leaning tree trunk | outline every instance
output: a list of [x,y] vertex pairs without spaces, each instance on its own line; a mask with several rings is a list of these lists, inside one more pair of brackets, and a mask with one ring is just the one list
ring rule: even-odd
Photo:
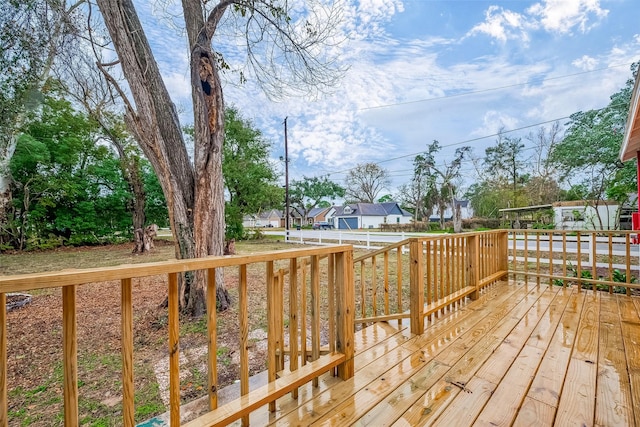
[[[214,234],[224,233],[224,225],[216,220],[223,206],[212,213],[203,211],[211,207],[203,202],[206,197],[213,197],[217,194],[216,185],[222,185],[222,176],[216,176],[218,159],[215,146],[199,158],[196,148],[196,171],[191,164],[186,149],[177,113],[169,95],[139,20],[132,0],[97,0],[99,6],[119,57],[123,72],[134,98],[136,111],[129,105],[124,119],[157,174],[167,202],[172,229],[176,243],[176,256],[181,259],[210,255],[222,255],[222,245],[212,243]],[[180,307],[194,317],[206,313],[205,278],[202,273],[194,275],[186,274],[181,284]],[[226,295],[226,290],[221,280],[216,280],[218,294]],[[227,308],[228,296],[217,306],[221,309]],[[224,199],[212,199],[218,204]],[[201,158],[210,159],[202,163]]]
[[[225,220],[224,213],[224,182],[222,172],[222,159],[224,135],[224,105],[222,87],[218,73],[217,64],[212,48],[212,38],[218,21],[223,14],[226,8],[216,8],[205,24],[201,0],[182,0],[185,22],[189,42],[192,94],[194,113],[194,157],[195,177],[197,184],[195,198],[194,223],[196,256],[222,255],[224,251]],[[202,293],[202,297],[195,298],[189,303],[188,310],[196,313],[205,311],[204,288],[197,288],[196,292]],[[231,302],[225,287],[217,287],[217,304],[219,308],[227,308]],[[216,283],[222,282],[222,269],[216,269]]]

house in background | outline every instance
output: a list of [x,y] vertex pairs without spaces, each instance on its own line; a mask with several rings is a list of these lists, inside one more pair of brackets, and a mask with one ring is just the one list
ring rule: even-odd
[[333,208],[331,207],[318,207],[314,208],[307,214],[306,221],[307,224],[311,225],[316,222],[320,222],[327,221],[326,216],[328,212]]
[[[469,201],[467,200],[456,200],[455,204],[460,207],[461,219],[469,219],[473,217],[473,210]],[[435,206],[432,211],[431,215],[429,217],[430,222],[440,222],[440,214],[437,206]],[[444,212],[444,217],[445,221],[451,221],[453,218],[453,212],[449,203]]]
[[258,221],[258,215],[254,214],[250,214],[252,215],[244,215],[243,217],[243,221],[242,223],[244,228],[252,228],[257,226],[256,224]]
[[520,229],[524,229],[542,225],[552,225],[555,229],[564,230],[609,230],[620,229],[620,205],[616,202],[599,200],[599,201],[581,200],[577,201],[569,201],[555,202],[551,204],[512,208],[499,209],[503,226]]
[[275,209],[270,209],[272,210],[267,210],[259,214],[256,223],[255,227],[280,227],[281,219],[283,215],[282,211]]
[[400,207],[398,203],[394,202],[386,203],[356,203],[343,206],[334,206],[326,213],[326,221],[332,223],[336,229],[359,229],[380,228],[381,224],[387,224],[391,223],[402,224],[407,224],[411,222],[412,218],[412,214]]
[[595,229],[610,230],[619,229],[619,213],[620,207],[618,203],[609,201],[589,201],[581,200],[579,201],[566,201],[553,203],[554,219],[555,228],[565,230],[597,230]]

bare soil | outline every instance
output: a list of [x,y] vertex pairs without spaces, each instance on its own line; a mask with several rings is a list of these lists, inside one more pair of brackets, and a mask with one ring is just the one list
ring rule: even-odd
[[[46,426],[63,425],[62,354],[62,302],[60,289],[34,291],[30,304],[8,312],[8,376],[10,425]],[[109,426],[121,425],[120,287],[118,282],[103,282],[78,286],[77,301],[79,404],[81,425]],[[167,356],[167,311],[160,306],[166,297],[166,277],[135,278],[133,296],[135,361],[136,421],[140,422],[165,411],[162,385],[153,369]],[[6,254],[0,256],[0,272],[4,275],[164,260],[174,258],[173,243],[160,241],[151,255],[132,255],[132,244],[84,248],[61,249],[47,252]],[[181,322],[180,349],[186,357],[181,366],[181,383],[182,401],[186,402],[205,395],[207,378],[206,363],[206,322],[202,319],[183,318]],[[218,316],[218,366],[220,387],[233,383],[239,376],[237,346],[239,333],[237,304]],[[255,331],[266,330],[266,299],[264,293],[264,271],[249,269],[249,308],[251,329]],[[258,334],[250,350],[251,374],[265,370],[266,348]],[[292,247],[283,243],[268,241],[237,244],[238,253],[261,252]],[[237,303],[237,282],[234,272],[225,273],[225,283],[233,299]]]

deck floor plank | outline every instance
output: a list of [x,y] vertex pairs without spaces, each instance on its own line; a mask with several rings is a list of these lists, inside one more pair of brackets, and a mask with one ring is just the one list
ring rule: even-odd
[[538,370],[529,389],[527,396],[557,409],[560,394],[564,383],[565,374],[570,359],[585,299],[585,293],[573,292],[569,302]]
[[[558,292],[555,299],[546,312],[537,311],[539,321],[527,339],[523,349],[519,353],[509,369],[502,377],[498,386],[476,421],[476,425],[510,425],[515,419],[538,369],[551,340],[570,299],[571,290],[562,289]],[[531,310],[528,315],[519,326],[536,321],[531,318],[534,314]],[[509,345],[517,347],[521,345],[522,341],[516,342],[510,337]],[[525,331],[529,329],[524,327]]]
[[[545,294],[550,294],[546,288],[535,288],[519,300],[511,298],[496,307],[473,327],[460,336],[449,346],[441,351],[436,348],[428,347],[420,352],[426,361],[430,360],[425,367],[412,372],[405,369],[392,376],[398,384],[391,384],[387,379],[373,384],[357,393],[355,408],[346,402],[336,408],[336,413],[325,416],[320,421],[332,424],[339,420],[351,423],[361,417],[363,418],[356,424],[365,425],[390,425],[405,412],[411,399],[406,396],[420,397],[418,393],[423,393],[435,384],[438,379],[451,371],[451,366],[458,362],[467,353],[476,346],[485,347],[487,341],[486,337],[502,324],[504,318],[514,319],[522,316],[521,312],[526,312],[533,305],[544,298]],[[389,395],[380,403],[378,395],[388,387],[392,387]],[[450,381],[460,382],[457,378],[449,378]],[[491,353],[489,348],[486,353]]]
[[625,355],[629,372],[629,380],[632,396],[632,403],[634,410],[635,425],[640,427],[640,314],[640,297],[633,300],[624,296],[618,296],[617,301],[618,301],[621,324]]
[[601,299],[599,333],[599,348],[597,382],[595,425],[608,426],[627,426],[634,425],[628,369],[624,349],[618,306],[615,296],[607,294],[602,294]]
[[595,396],[597,376],[599,321],[599,313],[600,293],[588,292],[578,328],[572,355],[569,364],[559,403],[555,421],[557,425],[581,425],[588,426],[593,425],[595,412]]
[[[325,415],[329,417],[340,417],[340,424],[348,425],[348,420],[356,421],[355,413],[347,414],[339,410],[342,403],[345,410],[357,406],[360,410],[371,407],[365,403],[378,398],[379,393],[391,391],[399,379],[416,372],[420,369],[442,371],[448,367],[428,361],[449,346],[460,336],[480,322],[483,316],[495,316],[500,303],[517,305],[518,298],[523,299],[527,296],[515,289],[510,289],[500,292],[490,291],[480,304],[475,304],[473,309],[451,313],[452,322],[446,317],[430,327],[430,333],[421,335],[406,346],[413,352],[396,363],[377,361],[368,366],[362,373],[349,380],[337,385],[312,402],[305,404],[287,416],[277,421],[276,424],[289,425],[307,425],[321,420]],[[360,399],[356,405],[352,403],[360,391]],[[377,390],[377,395],[371,396],[370,390]]]
[[[461,393],[472,376],[493,353],[496,349],[507,337],[524,313],[530,310],[532,306],[548,304],[554,297],[553,293],[546,288],[535,288],[530,295],[536,291],[540,297],[536,300],[525,299],[505,317],[506,321],[499,322],[484,334],[480,328],[471,332],[473,340],[464,340],[462,336],[459,342],[464,342],[468,350],[456,360],[450,358],[453,353],[451,349],[435,359],[452,364],[451,369],[431,387],[425,392],[421,389],[411,393],[405,385],[394,393],[393,399],[398,400],[402,399],[404,412],[400,414],[390,410],[381,410],[386,408],[388,398],[362,419],[371,422],[395,418],[397,425],[425,425],[437,417],[447,405]],[[371,413],[376,414],[372,418]]]
[[[514,313],[511,319],[505,319],[504,323],[509,329],[503,336],[500,343],[491,356],[472,377],[468,386],[469,393],[460,393],[457,398],[443,411],[436,421],[435,425],[452,425],[462,416],[474,423],[477,417],[481,414],[488,401],[495,392],[501,380],[507,372],[536,327],[541,313],[546,313],[560,288],[552,288],[545,286],[536,286],[534,287],[547,290],[541,298],[532,305],[530,309],[523,313]],[[521,390],[521,392],[507,397],[522,400],[527,390]],[[476,395],[473,384],[481,384],[483,392]],[[531,352],[542,352],[538,348],[530,346]],[[491,389],[491,394],[484,393],[484,389]],[[508,402],[505,402],[504,407],[508,407]]]
[[486,289],[477,301],[467,301],[455,311],[440,313],[431,320],[427,320],[424,335],[412,336],[406,320],[377,323],[355,333],[355,376],[345,382],[326,373],[320,379],[318,388],[309,383],[300,386],[298,400],[287,396],[278,399],[275,413],[269,413],[266,406],[250,414],[251,425],[321,425],[416,426],[425,425],[456,426],[485,425],[540,426],[589,425],[606,426],[640,426],[640,297],[579,291],[576,287],[564,288],[520,282],[503,282]]

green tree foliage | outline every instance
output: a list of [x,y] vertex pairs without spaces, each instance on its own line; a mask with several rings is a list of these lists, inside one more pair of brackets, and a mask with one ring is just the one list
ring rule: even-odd
[[614,199],[620,203],[626,202],[629,194],[636,190],[637,183],[635,162],[620,163],[618,157],[623,137],[634,81],[638,68],[638,62],[632,65],[633,78],[627,81],[625,87],[611,96],[609,104],[605,108],[574,113],[570,118],[564,140],[558,144],[552,152],[551,158],[563,171],[561,178],[563,182],[586,189],[585,199],[593,200],[595,204],[607,198]]
[[284,197],[284,190],[277,184],[278,175],[273,165],[269,160],[269,156],[271,145],[251,122],[243,118],[236,108],[227,108],[225,116],[225,138],[223,149],[222,169],[224,180],[225,189],[228,199],[225,205],[226,238],[242,239],[244,235],[242,221],[243,215],[256,213],[264,209],[281,205]]
[[426,216],[433,206],[438,206],[441,228],[444,228],[444,214],[447,207],[451,207],[453,215],[454,232],[462,232],[462,224],[459,205],[456,204],[456,196],[459,186],[457,181],[461,179],[461,169],[463,161],[470,151],[470,147],[461,147],[455,150],[454,159],[449,162],[444,162],[442,166],[436,166],[435,155],[440,151],[441,147],[440,143],[436,139],[427,147],[427,151],[415,157],[414,162],[414,182],[416,181],[416,177],[420,177],[426,186],[423,193],[423,200],[422,205],[425,210]]
[[96,124],[73,109],[69,102],[59,98],[47,97],[38,118],[27,125],[24,133],[19,139],[10,167],[14,182],[14,194],[11,226],[12,244],[19,249],[35,246],[94,243],[113,237],[115,232],[131,232],[131,218],[127,208],[127,202],[130,197],[122,177],[118,160],[107,146],[96,144]]
[[86,115],[75,110],[68,101],[54,95],[47,95],[44,104],[25,126],[16,146],[15,154],[10,165],[13,197],[9,220],[5,224],[5,233],[12,238],[3,246],[21,249],[35,247],[43,248],[63,244],[89,244],[131,237],[132,231],[132,213],[135,205],[131,186],[125,178],[126,171],[121,157],[126,149],[128,161],[134,159],[139,168],[145,190],[149,195],[144,208],[150,221],[162,226],[168,226],[168,212],[162,191],[150,165],[132,145],[118,147],[118,153],[112,150],[113,146],[104,143],[112,139],[117,129],[113,127],[105,136],[105,126],[97,122],[92,115]]
[[525,146],[521,139],[507,136],[506,137],[501,130],[495,146],[488,147],[485,151],[485,155],[484,166],[487,171],[491,171],[491,180],[494,185],[504,186],[508,185],[511,189],[511,207],[517,207],[519,204],[519,195],[528,175],[526,173],[526,162],[524,158],[524,150]]
[[325,199],[334,199],[344,197],[345,193],[345,189],[336,183],[324,177],[303,177],[303,180],[293,180],[290,186],[290,202],[293,207],[297,208],[300,213],[306,218],[311,210],[319,206],[324,201],[328,201]]
[[70,49],[71,36],[76,30],[75,25],[78,21],[77,9],[83,1],[74,2],[41,0],[0,1],[0,199],[0,245],[6,244],[11,238],[6,234],[9,230],[9,219],[8,212],[11,208],[11,189],[10,162],[16,149],[19,134],[29,116],[35,113],[43,98],[42,89],[46,84],[56,56],[65,49]]

